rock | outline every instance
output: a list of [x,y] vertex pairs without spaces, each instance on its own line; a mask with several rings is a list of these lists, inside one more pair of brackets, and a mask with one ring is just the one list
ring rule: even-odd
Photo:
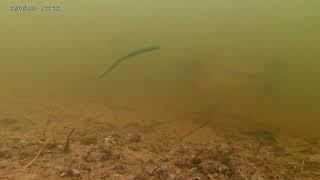
[[137,143],[141,141],[141,135],[137,134],[130,134],[129,133],[128,138],[129,143]]
[[118,145],[120,142],[120,138],[121,138],[118,134],[114,133],[113,134],[105,138],[104,139],[104,144],[109,145],[107,146],[111,146]]
[[71,172],[73,176],[80,176],[81,172],[80,174],[80,170],[76,169],[72,169]]
[[253,175],[252,174],[251,180],[264,180],[264,179],[257,170]]
[[55,169],[60,172],[66,169],[62,166],[55,166]]
[[176,175],[172,174],[169,174],[168,177],[169,180],[176,180]]
[[91,171],[92,170],[91,166],[86,163],[81,163],[80,166],[81,170],[87,171]]
[[102,155],[98,152],[89,152],[82,158],[87,162],[95,162],[100,160],[101,156]]
[[201,180],[201,177],[199,176],[197,176],[192,179],[194,180]]
[[62,177],[66,176],[68,174],[65,172],[63,172],[59,175]]
[[112,146],[118,144],[118,143],[117,139],[113,138],[112,136],[108,136],[108,137],[104,139],[104,144],[109,145],[107,146]]
[[154,168],[154,173],[156,176],[157,177],[160,179],[168,179],[168,175],[169,175],[167,171],[167,170],[160,168],[156,168],[155,170]]
[[100,144],[98,147],[101,152],[104,153],[111,154],[112,150],[112,147],[110,145],[106,144]]
[[57,148],[61,150],[64,150],[64,145],[57,145]]
[[11,157],[10,152],[10,151],[7,147],[4,147],[0,148],[0,158],[7,158]]
[[150,176],[154,175],[154,173],[157,168],[157,166],[155,165],[147,165],[143,168],[145,168],[145,171],[148,175],[152,175]]
[[110,179],[115,180],[122,180],[122,178],[123,180],[122,175],[118,174],[115,174],[111,176]]

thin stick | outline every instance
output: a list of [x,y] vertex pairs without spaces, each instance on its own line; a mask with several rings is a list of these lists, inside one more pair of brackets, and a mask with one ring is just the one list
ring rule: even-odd
[[45,142],[43,144],[41,148],[36,155],[23,169],[27,169],[29,167],[37,160],[41,153],[45,150],[49,143],[49,138],[47,138]]
[[43,135],[42,133],[43,137],[44,138],[45,138],[48,127],[48,126],[51,122],[54,117],[53,112],[54,111],[52,106],[51,112],[48,114],[48,116],[44,126]]
[[64,152],[68,152],[69,150],[70,139],[75,130],[75,128],[73,128],[68,135],[66,141],[64,149]]
[[303,159],[301,163],[300,171],[303,172],[304,168],[304,165],[305,163]]
[[193,134],[193,133],[207,125],[210,121],[211,120],[209,120],[205,122],[198,127],[192,130],[188,133],[180,138],[180,141],[183,141],[184,139],[185,138]]
[[44,126],[43,134],[42,134],[44,138],[46,136],[47,128],[51,118],[50,119],[51,115],[48,115],[48,117]]

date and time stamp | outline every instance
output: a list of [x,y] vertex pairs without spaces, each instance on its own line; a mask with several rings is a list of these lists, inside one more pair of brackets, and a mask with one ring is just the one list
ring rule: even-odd
[[12,5],[10,6],[9,7],[9,11],[14,13],[15,12],[58,12],[62,11],[62,7],[58,5]]

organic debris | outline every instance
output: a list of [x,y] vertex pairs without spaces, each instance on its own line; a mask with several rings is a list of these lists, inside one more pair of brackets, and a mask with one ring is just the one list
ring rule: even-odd
[[[84,117],[82,122],[75,120],[74,122],[60,121],[51,121],[50,126],[55,127],[53,131],[47,131],[46,135],[47,139],[39,141],[39,132],[33,127],[28,133],[24,131],[13,133],[6,131],[1,132],[0,141],[0,179],[22,179],[26,178],[35,179],[206,179],[222,179],[239,180],[250,179],[254,180],[269,179],[320,179],[319,159],[315,156],[292,151],[281,146],[280,139],[274,133],[257,130],[249,136],[242,134],[240,130],[227,129],[206,122],[199,124],[190,121],[163,123],[159,120],[139,120],[121,119],[120,116],[118,120],[106,120],[105,124],[111,123],[120,128],[114,129],[107,124],[102,131],[96,131],[99,127],[104,125],[100,119],[92,119],[89,123]],[[262,144],[263,149],[257,154],[253,154],[256,148],[255,144],[257,141]],[[192,129],[181,137],[181,132],[186,129]],[[65,135],[66,127],[70,127],[72,124],[73,128]],[[16,169],[26,169],[17,173]],[[72,141],[72,151],[69,150]],[[146,128],[153,129],[147,132]],[[290,152],[290,156],[285,153]],[[41,127],[41,121],[38,126]]]
[[45,141],[44,141],[41,148],[32,160],[33,161],[31,161],[23,168],[26,169],[32,165],[38,158],[41,154],[47,147],[49,143],[49,138]]
[[66,141],[64,148],[64,152],[69,152],[70,141],[72,140],[70,140],[71,138],[71,137],[75,130],[75,128],[73,128],[68,135]]

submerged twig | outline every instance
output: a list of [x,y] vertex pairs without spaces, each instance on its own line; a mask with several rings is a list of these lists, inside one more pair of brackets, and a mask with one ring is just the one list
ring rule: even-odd
[[54,113],[54,110],[52,106],[51,108],[51,112],[49,112],[48,116],[43,128],[43,132],[42,135],[44,139],[45,139],[45,138],[47,131],[49,125],[55,117],[53,113]]
[[45,150],[49,143],[49,138],[47,138],[45,142],[44,140],[42,147],[41,148],[36,155],[24,168],[25,169],[26,169],[32,165],[38,158],[43,151]]
[[184,139],[185,138],[193,134],[193,133],[207,125],[210,121],[211,120],[209,120],[205,122],[196,128],[192,130],[188,133],[180,138],[180,141],[183,141]]
[[70,139],[75,130],[75,128],[73,128],[68,135],[66,141],[64,148],[64,152],[68,152],[69,150]]
[[46,135],[47,129],[50,122],[50,119],[51,115],[48,115],[48,117],[44,125],[43,134],[42,132],[43,139]]
[[275,137],[272,132],[264,130],[256,130],[258,131],[250,132],[248,133],[252,135],[257,139],[258,143],[257,149],[255,150],[254,154],[255,156],[258,155],[262,147],[263,148],[265,146],[270,146],[278,143]]
[[304,170],[305,161],[303,160],[301,161],[300,172],[303,172]]

